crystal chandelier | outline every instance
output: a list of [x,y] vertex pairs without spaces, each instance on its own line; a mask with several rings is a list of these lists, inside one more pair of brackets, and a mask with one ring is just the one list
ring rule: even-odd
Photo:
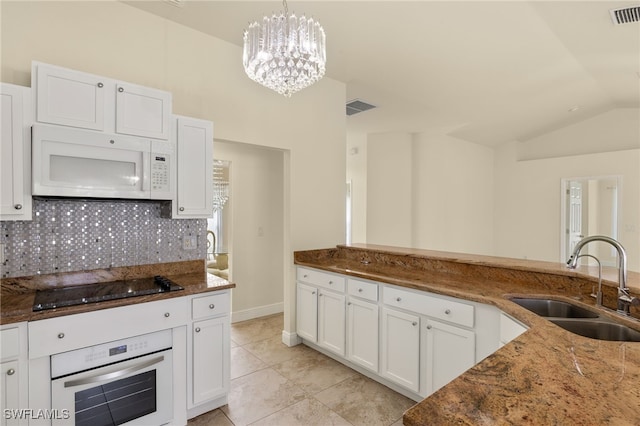
[[261,23],[253,22],[244,33],[243,65],[248,76],[253,80],[287,97],[321,79],[325,72],[326,55],[325,46],[326,39],[324,30],[318,22],[311,18],[307,19],[304,15],[298,17],[294,14],[289,15],[286,0],[283,0],[284,11],[269,17],[265,16]]
[[229,182],[225,179],[224,174],[224,168],[218,165],[214,165],[213,172],[213,207],[214,211],[221,211],[226,203],[229,197]]

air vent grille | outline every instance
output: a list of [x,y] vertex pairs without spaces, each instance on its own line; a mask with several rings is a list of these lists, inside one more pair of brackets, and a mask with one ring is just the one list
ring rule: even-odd
[[640,22],[640,6],[636,6],[634,7],[630,7],[610,10],[611,17],[614,24],[618,25],[623,24],[636,22]]
[[358,99],[356,99],[351,101],[346,104],[346,114],[349,116],[365,111],[375,108],[377,107],[373,105]]

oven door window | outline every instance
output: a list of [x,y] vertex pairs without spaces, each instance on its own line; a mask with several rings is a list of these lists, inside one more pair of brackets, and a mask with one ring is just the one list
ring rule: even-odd
[[52,408],[60,410],[68,410],[72,418],[58,422],[54,418],[53,425],[64,425],[68,424],[98,426],[166,424],[173,418],[172,367],[171,349],[159,352],[74,374],[52,380]]
[[156,370],[152,370],[147,372],[93,387],[75,393],[75,425],[80,426],[114,426],[123,424],[156,411],[156,395],[157,391]]

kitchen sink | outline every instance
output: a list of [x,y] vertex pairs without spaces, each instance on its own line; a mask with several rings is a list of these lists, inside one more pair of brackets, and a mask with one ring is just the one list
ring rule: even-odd
[[640,332],[624,325],[602,320],[578,319],[550,319],[550,321],[566,330],[584,337],[601,340],[635,342],[640,342]]
[[600,316],[591,310],[580,307],[567,302],[548,299],[524,298],[511,298],[510,300],[519,305],[543,317],[568,318],[597,318]]

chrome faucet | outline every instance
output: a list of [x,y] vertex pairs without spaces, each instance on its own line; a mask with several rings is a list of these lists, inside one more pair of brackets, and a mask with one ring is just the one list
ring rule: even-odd
[[567,266],[572,269],[576,268],[581,249],[587,244],[594,241],[599,241],[609,243],[617,250],[619,261],[618,267],[619,271],[619,281],[618,294],[617,313],[625,315],[630,315],[630,305],[636,305],[640,304],[640,299],[629,294],[629,290],[626,284],[627,280],[627,256],[624,247],[616,240],[607,236],[596,235],[584,238],[577,243],[572,254],[567,262]]

